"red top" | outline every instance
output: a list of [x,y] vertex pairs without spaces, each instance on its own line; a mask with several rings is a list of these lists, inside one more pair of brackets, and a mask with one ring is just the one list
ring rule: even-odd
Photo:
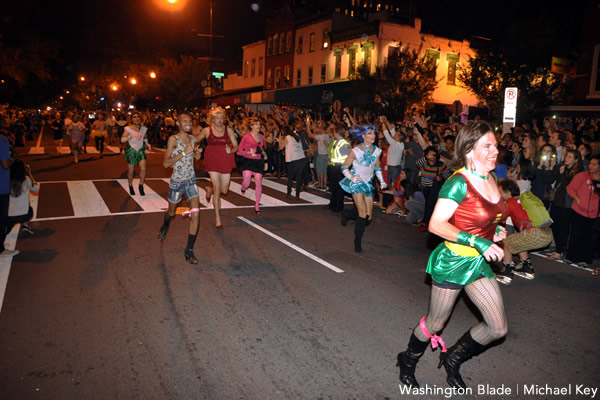
[[515,227],[520,231],[524,229],[530,229],[535,228],[531,223],[531,221],[527,214],[525,210],[522,206],[519,199],[514,197],[507,199],[506,203],[508,207],[508,211],[511,218]]
[[571,207],[574,211],[583,216],[589,218],[595,218],[599,216],[599,210],[598,208],[600,197],[594,193],[594,187],[592,184],[593,179],[589,172],[590,171],[583,171],[575,175],[567,187],[567,191],[570,196],[578,195],[580,199],[580,203],[578,203],[574,200]]
[[504,202],[501,197],[497,203],[493,203],[484,198],[471,184],[467,178],[463,177],[466,182],[466,193],[449,222],[459,229],[471,234],[477,235],[492,241],[494,237],[496,226],[507,218],[508,214],[508,210]]
[[207,145],[210,146],[231,146],[231,142],[228,134],[226,129],[222,137],[216,137],[212,131],[212,128],[209,127],[209,134],[207,140]]

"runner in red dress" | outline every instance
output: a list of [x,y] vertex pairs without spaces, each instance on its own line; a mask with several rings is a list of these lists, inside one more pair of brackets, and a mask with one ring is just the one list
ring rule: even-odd
[[233,130],[225,125],[226,116],[225,111],[219,107],[212,111],[209,120],[210,126],[203,129],[197,140],[207,139],[207,146],[204,161],[205,169],[209,174],[212,185],[206,188],[206,199],[208,203],[214,194],[213,204],[216,218],[216,229],[222,228],[220,216],[221,201],[220,197],[228,192],[231,171],[235,166],[235,160],[234,155],[238,148],[238,144]]

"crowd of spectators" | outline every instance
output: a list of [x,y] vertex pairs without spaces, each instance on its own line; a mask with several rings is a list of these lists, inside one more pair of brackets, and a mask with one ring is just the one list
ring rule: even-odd
[[[258,118],[262,123],[265,146],[265,176],[285,177],[291,172],[297,183],[297,193],[309,187],[328,191],[327,161],[329,144],[334,140],[336,133],[351,142],[347,131],[355,124],[373,123],[378,127],[377,145],[383,149],[381,163],[389,189],[377,195],[377,204],[386,214],[403,216],[421,231],[425,231],[442,184],[453,172],[447,165],[453,154],[455,138],[462,125],[458,123],[447,124],[432,123],[424,113],[414,109],[402,120],[390,121],[380,115],[353,113],[346,109],[339,113],[322,113],[300,108],[275,106],[253,113],[241,107],[227,109],[227,122],[240,140],[250,129],[251,118]],[[530,189],[549,210],[554,222],[552,244],[546,249],[549,257],[587,265],[591,264],[598,246],[598,214],[600,169],[597,164],[600,151],[600,132],[594,119],[581,122],[574,126],[558,124],[555,119],[549,118],[540,122],[535,120],[517,125],[509,132],[503,133],[500,128],[495,132],[499,151],[496,173],[499,180],[513,180],[522,192]],[[68,130],[66,126],[73,120],[74,113],[46,113],[5,110],[3,114],[3,132],[16,147],[21,146],[39,127],[44,118],[54,131],[54,139],[61,142]],[[147,136],[154,147],[165,148],[169,136],[177,132],[177,112],[142,112],[142,124],[148,128]],[[81,113],[80,120],[87,127],[83,146],[99,114],[105,122],[107,143],[119,145],[119,139],[129,119],[129,113],[101,112]],[[301,160],[290,160],[286,153],[287,135],[302,145]],[[197,136],[207,124],[207,111],[193,110],[193,131]]]

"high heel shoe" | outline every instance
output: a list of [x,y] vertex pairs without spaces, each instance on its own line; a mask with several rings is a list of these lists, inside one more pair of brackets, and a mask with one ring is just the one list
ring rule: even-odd
[[217,230],[218,229],[222,229],[223,227],[223,225],[221,224],[219,224],[215,226]]
[[210,185],[206,190],[206,194],[205,199],[206,197],[206,202],[209,203],[211,199],[213,191],[212,187]]
[[145,196],[144,188],[143,185],[139,185],[138,190],[139,188],[139,192],[141,196]]
[[188,263],[193,264],[198,264],[198,260],[195,255],[193,251],[193,249],[185,249],[184,252],[185,258]]
[[130,195],[133,195],[131,196],[135,195],[135,190],[134,192],[133,186],[129,186],[129,189]]
[[260,210],[256,210],[255,208],[254,212],[255,210],[255,214],[260,215],[261,215],[261,211]]

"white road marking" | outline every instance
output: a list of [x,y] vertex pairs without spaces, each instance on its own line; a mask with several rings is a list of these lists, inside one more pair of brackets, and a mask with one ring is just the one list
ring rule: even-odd
[[[314,195],[310,193],[303,191],[300,195],[301,199],[311,202],[312,204],[321,205],[329,204],[329,199]],[[267,179],[263,179],[263,186],[269,187],[284,193],[287,193],[287,186]]]
[[[13,257],[0,257],[0,311],[1,311],[6,288],[10,270]],[[20,228],[20,224],[16,224],[11,231],[7,235],[5,241],[5,249],[9,249],[13,250],[15,249],[18,233]]]
[[[271,196],[263,194],[261,196],[261,200],[260,202],[261,206],[286,206],[289,204],[285,202]],[[230,191],[233,191],[241,195],[241,184],[238,183],[231,180],[230,185]],[[255,189],[247,189],[243,196],[251,200],[255,200]]]
[[28,154],[44,154],[45,150],[45,147],[39,147],[35,146],[37,147],[31,147],[29,150]]
[[[134,189],[136,192],[136,196],[131,196],[140,206],[145,211],[160,211],[168,207],[168,202],[155,192],[148,186],[144,185],[145,196],[139,195],[139,180],[135,179],[134,182]],[[122,186],[125,191],[129,194],[128,181],[127,179],[117,179],[117,182]]]
[[92,181],[79,181],[75,182],[67,182],[68,189],[75,216],[78,217],[84,217],[110,215],[111,213],[97,189]]
[[293,249],[319,263],[337,273],[343,273],[344,271],[299,247],[275,234],[260,226],[241,216],[238,216],[238,220],[239,219],[243,221],[252,227],[260,231]]

